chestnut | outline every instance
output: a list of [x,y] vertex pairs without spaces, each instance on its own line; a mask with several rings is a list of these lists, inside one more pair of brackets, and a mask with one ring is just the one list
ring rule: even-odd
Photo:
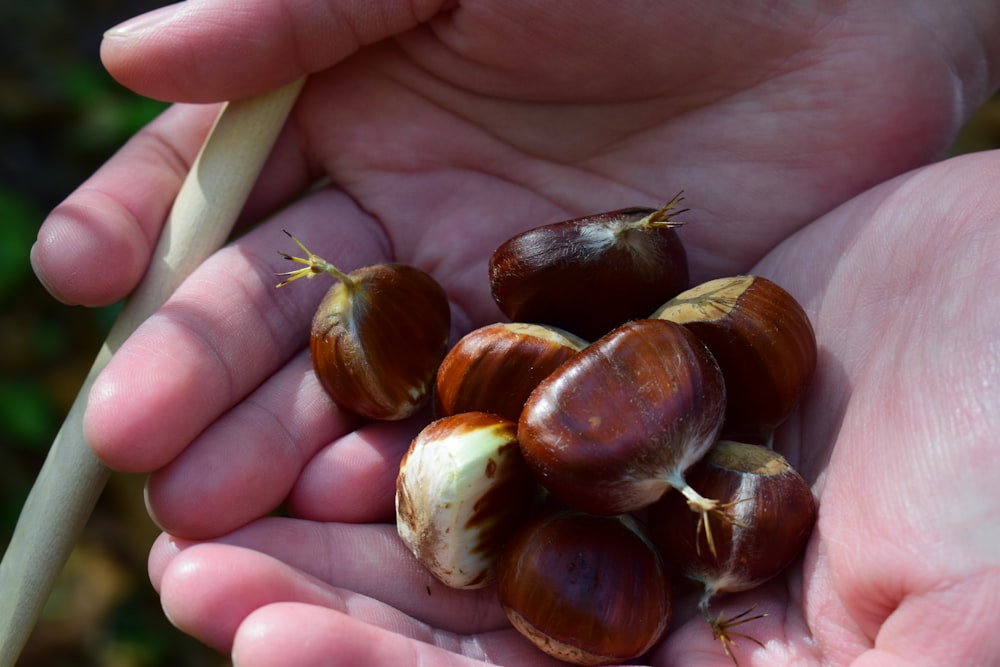
[[587,344],[583,339],[551,326],[520,323],[495,323],[475,330],[462,337],[446,355],[437,372],[434,397],[435,414],[441,416],[470,411],[485,411],[517,421],[526,400],[538,383]]
[[511,320],[550,324],[572,332],[588,340],[593,340],[626,321],[648,316],[658,305],[688,287],[689,279],[686,251],[675,229],[680,224],[670,219],[670,214],[681,199],[679,195],[661,208],[627,208],[544,225],[515,236],[498,247],[489,260],[489,274],[492,294],[499,307]]
[[648,651],[665,633],[672,616],[672,597],[668,579],[657,551],[629,517],[596,516],[570,510],[540,514],[514,533],[497,561],[497,592],[501,605],[514,627],[541,650],[558,659],[580,665],[597,665],[617,663],[637,657]]
[[518,448],[515,422],[494,415],[474,411],[432,421],[416,436],[402,460],[397,478],[395,501],[398,533],[403,541],[430,573],[449,587],[469,589],[485,586],[494,579],[494,563],[504,542],[522,521],[538,495],[538,487]]
[[804,309],[788,292],[774,282],[760,276],[742,275],[708,281],[676,296],[654,312],[653,317],[682,323],[707,345],[721,368],[727,386],[727,409],[722,437],[762,444],[769,442],[776,427],[785,420],[805,392],[816,367],[817,347],[814,331]]
[[[731,657],[731,627],[757,618],[743,615],[730,619],[711,616],[709,602],[719,594],[751,589],[778,575],[799,556],[810,536],[818,511],[809,484],[779,453],[760,445],[721,440],[687,472],[687,481],[701,492],[719,500],[720,513],[697,518],[686,509],[686,500],[681,494],[669,493],[650,507],[647,518],[650,534],[670,570],[702,584],[703,593],[699,606],[711,625],[714,633]],[[699,524],[702,520],[714,536],[715,550],[701,549]]]
[[637,510],[654,502],[673,486],[683,490],[697,511],[710,510],[714,505],[685,484],[683,472],[701,458],[717,438],[725,410],[725,390],[720,369],[706,347],[685,327],[665,320],[638,320],[622,325],[577,353],[539,384],[531,394],[521,414],[518,429],[523,456],[545,488],[571,507],[596,514],[618,514]]
[[307,266],[278,276],[289,276],[278,288],[300,278],[330,275],[337,279],[316,310],[311,326],[310,349],[314,370],[325,390],[338,405],[359,415],[373,419],[396,420],[411,416],[428,401],[436,370],[446,353],[450,329],[450,307],[444,290],[428,273],[411,266],[394,263],[377,264],[345,273],[306,249],[298,239],[286,232],[308,257],[300,258],[281,253],[287,259]]

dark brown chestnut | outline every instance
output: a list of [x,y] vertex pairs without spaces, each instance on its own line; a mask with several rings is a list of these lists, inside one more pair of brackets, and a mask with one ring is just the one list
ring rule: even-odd
[[516,422],[528,397],[537,384],[587,344],[583,339],[550,326],[520,323],[495,323],[475,330],[462,337],[447,354],[439,367],[435,384],[435,412],[440,416],[472,411],[484,411],[502,416]]
[[294,236],[288,235],[307,254],[305,259],[281,253],[285,258],[306,265],[303,269],[277,274],[288,277],[278,287],[303,277],[312,278],[318,275],[330,275],[337,279],[316,310],[311,326],[310,349],[313,367],[323,387],[338,405],[359,415],[373,419],[398,420],[414,414],[429,398],[435,373],[446,352],[450,329],[450,307],[444,290],[430,275],[415,267],[395,263],[377,264],[345,273],[309,251]]
[[489,271],[492,294],[500,308],[511,320],[550,324],[572,332],[588,340],[593,340],[628,320],[646,317],[659,305],[690,285],[686,252],[675,228],[680,223],[670,220],[670,213],[680,200],[680,195],[660,209],[628,208],[545,225],[515,236],[497,248],[490,258]]
[[665,633],[672,616],[672,598],[668,580],[659,555],[629,517],[601,517],[573,511],[564,511],[540,515],[517,531],[502,552],[497,564],[497,592],[501,604],[514,627],[544,652],[558,659],[580,665],[616,664],[646,653]]
[[711,280],[678,295],[654,312],[653,317],[681,323],[697,335],[709,348],[722,370],[727,389],[727,411],[722,437],[763,444],[769,442],[776,427],[787,418],[806,390],[814,372],[817,355],[816,338],[809,319],[800,304],[782,287],[764,277],[744,275]]
[[531,395],[519,419],[519,436],[526,461],[552,495],[574,508],[598,514],[616,514],[637,510],[654,502],[673,486],[690,495],[693,510],[711,509],[709,500],[699,496],[684,481],[684,471],[701,458],[717,438],[726,406],[722,375],[707,348],[685,327],[663,320],[636,320],[619,327],[582,350],[542,381]]
[[[751,589],[778,575],[801,553],[810,536],[818,511],[809,484],[780,454],[764,446],[720,440],[687,474],[687,481],[700,492],[719,501],[719,512],[700,517],[688,512],[686,499],[679,493],[669,493],[650,507],[647,517],[650,534],[670,570],[702,584],[704,592],[699,606],[731,658],[732,627],[756,618],[743,615],[730,619],[712,616],[709,609],[710,600],[720,594]],[[703,548],[704,530],[710,530],[714,540],[715,550]]]

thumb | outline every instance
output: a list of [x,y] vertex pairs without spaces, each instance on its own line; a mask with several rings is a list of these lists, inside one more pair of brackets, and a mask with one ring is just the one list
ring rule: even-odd
[[386,0],[378,2],[359,0],[188,0],[157,9],[111,28],[105,35],[100,54],[107,70],[118,82],[142,95],[167,101],[203,103],[237,99],[271,90],[292,81],[302,75],[322,70],[346,58],[360,47],[409,30],[435,15],[448,0]]

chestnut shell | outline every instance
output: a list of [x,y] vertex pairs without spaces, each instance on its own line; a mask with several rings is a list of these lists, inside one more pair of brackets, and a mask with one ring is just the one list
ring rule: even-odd
[[538,487],[519,450],[516,435],[516,423],[498,416],[479,412],[467,412],[438,419],[425,426],[411,443],[400,464],[395,497],[397,528],[400,536],[416,557],[438,580],[453,588],[473,589],[485,586],[493,581],[495,561],[507,539],[523,523],[538,495]]
[[502,416],[516,422],[529,395],[542,380],[586,345],[586,341],[567,333],[544,325],[518,323],[495,323],[475,330],[462,337],[449,351],[439,367],[435,383],[434,404],[437,417],[472,411],[483,411]]
[[562,660],[585,665],[620,663],[643,654],[665,633],[672,616],[672,596],[661,559],[649,542],[619,517],[602,517],[571,511],[541,514],[514,534],[497,561],[497,593],[502,606],[515,628],[546,653]]
[[807,315],[799,303],[782,287],[764,277],[744,275],[711,280],[679,294],[656,311],[653,316],[681,323],[693,332],[707,345],[721,368],[727,387],[727,411],[722,437],[763,444],[769,441],[776,427],[784,421],[799,402],[810,382],[816,365],[817,347],[815,335]]
[[724,416],[725,393],[722,375],[707,348],[685,327],[663,320],[635,320],[619,327],[575,355],[539,384],[523,409],[517,429],[525,459],[542,483],[554,496],[574,508],[598,514],[615,514],[637,510],[652,503],[673,486],[683,482],[683,472],[700,458],[716,440]]
[[370,419],[397,420],[413,415],[429,398],[435,372],[446,352],[450,329],[450,310],[445,291],[428,273],[409,265],[388,263],[360,268],[348,274],[350,284],[340,280],[329,289],[314,315],[311,328],[310,349],[314,369],[324,388],[338,405]]
[[652,538],[671,571],[703,584],[709,597],[718,593],[737,592],[755,587],[779,574],[800,554],[809,538],[816,519],[817,509],[809,484],[780,454],[763,446],[720,440],[687,474],[688,483],[699,492],[721,501],[726,520],[711,512],[706,515],[714,539],[715,555],[707,548],[698,528],[699,517],[688,509],[685,498],[679,493],[669,493],[648,509],[648,527]]
[[633,207],[550,224],[527,231],[510,239],[495,250],[490,259],[489,272],[492,295],[502,311],[513,321],[547,323],[564,329],[592,341],[626,321],[645,317],[666,300],[688,287],[689,279],[686,251],[675,229],[668,225],[640,225],[642,220],[658,213],[657,209]]

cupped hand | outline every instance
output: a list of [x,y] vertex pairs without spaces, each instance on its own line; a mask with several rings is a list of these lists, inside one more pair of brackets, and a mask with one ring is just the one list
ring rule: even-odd
[[[489,593],[458,594],[432,585],[392,535],[392,484],[400,455],[419,423],[366,424],[332,407],[311,375],[305,343],[309,318],[325,286],[316,281],[273,290],[286,228],[343,269],[392,258],[429,269],[450,292],[456,334],[500,317],[489,297],[484,265],[491,249],[517,231],[553,220],[628,205],[656,205],[683,188],[691,208],[682,231],[696,279],[752,270],[777,280],[804,303],[816,327],[822,357],[814,389],[777,444],[816,483],[821,520],[802,567],[749,597],[770,615],[752,628],[765,647],[740,643],[741,664],[898,664],[985,663],[997,648],[979,621],[997,605],[996,537],[975,528],[996,522],[986,436],[997,433],[997,310],[989,292],[997,246],[988,191],[998,172],[996,155],[945,163],[880,186],[828,213],[861,191],[940,154],[966,113],[990,90],[999,19],[989,5],[895,7],[711,6],[464,2],[452,7],[336,4],[242,3],[239,13],[224,3],[188,2],[155,28],[132,25],[107,39],[104,53],[111,72],[140,92],[196,103],[237,97],[313,74],[243,216],[249,231],[205,263],[117,354],[92,391],[85,425],[96,453],[115,469],[153,472],[147,491],[152,515],[168,533],[152,554],[151,569],[169,615],[179,626],[248,664],[309,664],[306,649],[353,664],[468,663],[471,659],[530,665],[535,654],[508,628]],[[93,305],[119,299],[138,281],[173,195],[216,110],[178,104],[137,137],[47,219],[33,253],[36,270],[55,296]],[[656,664],[724,664],[704,622],[680,616],[670,637],[650,658]],[[295,519],[259,519],[285,500]]]
[[[1000,237],[995,224],[1000,206],[991,184],[1000,176],[1000,152],[954,159],[896,178],[850,201],[812,223],[767,255],[754,269],[795,288],[815,323],[820,352],[817,376],[799,412],[779,432],[776,444],[814,484],[821,515],[803,559],[778,579],[745,594],[719,598],[714,611],[731,617],[753,606],[767,617],[739,627],[764,645],[737,637],[736,657],[741,665],[848,665],[877,666],[996,665],[1000,644],[990,621],[1000,608],[1000,539],[995,529],[1000,501],[993,487],[997,471],[994,442],[1000,430],[1000,348],[996,334],[1000,313],[992,288],[1000,277]],[[391,523],[393,474],[406,442],[404,426],[380,426],[357,430],[324,448],[307,464],[299,485],[328,486],[299,507],[302,518],[263,518],[218,539],[198,543],[164,535],[153,550],[149,567],[166,609],[178,626],[223,651],[231,650],[239,665],[309,664],[460,665],[482,664],[557,665],[531,649],[507,624],[491,591],[455,592],[436,584],[403,547]],[[651,665],[721,666],[731,664],[690,599],[680,599],[670,635],[646,658]],[[358,523],[358,510],[386,522]]]

